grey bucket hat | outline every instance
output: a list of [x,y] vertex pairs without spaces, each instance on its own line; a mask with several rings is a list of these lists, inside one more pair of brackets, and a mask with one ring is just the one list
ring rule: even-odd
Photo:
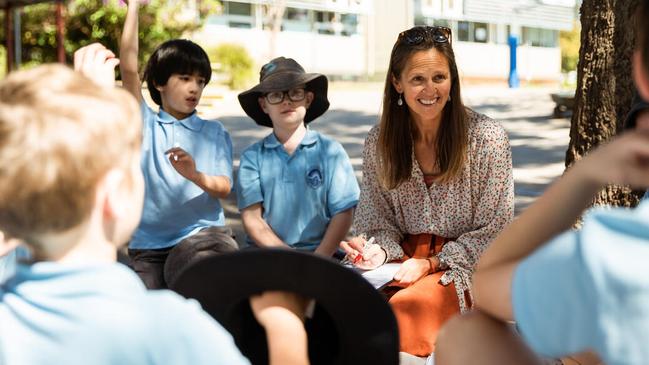
[[328,109],[330,104],[327,98],[328,81],[325,75],[317,73],[306,73],[302,67],[294,60],[290,58],[278,57],[263,66],[260,71],[260,80],[259,84],[250,89],[239,94],[238,99],[243,109],[257,124],[268,127],[272,127],[272,122],[270,118],[261,108],[258,102],[258,98],[264,94],[273,91],[286,91],[300,85],[306,85],[306,89],[314,93],[314,99],[307,111],[304,120],[306,124],[320,116]]

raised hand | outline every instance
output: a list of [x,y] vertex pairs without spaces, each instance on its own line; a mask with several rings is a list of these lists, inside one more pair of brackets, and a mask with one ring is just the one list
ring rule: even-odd
[[611,184],[624,185],[629,185],[636,188],[649,188],[649,133],[645,131],[632,131],[623,134],[591,152],[581,161],[574,166],[575,172],[587,178],[589,182],[601,185]]
[[74,54],[74,69],[92,80],[99,85],[109,87],[114,86],[115,80],[115,74],[114,69],[121,62],[111,50],[99,43],[93,43],[77,50]]

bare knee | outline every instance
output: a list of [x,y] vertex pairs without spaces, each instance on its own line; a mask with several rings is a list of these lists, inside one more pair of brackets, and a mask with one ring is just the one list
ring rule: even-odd
[[468,364],[538,364],[538,358],[507,325],[479,311],[474,311],[467,314],[453,318],[441,330],[437,341],[435,355],[435,363],[439,365]]
[[465,351],[473,331],[475,331],[474,325],[476,313],[472,312],[461,316],[456,316],[449,320],[440,330],[435,347],[435,363],[448,365],[459,364],[467,364],[472,363],[470,358]]

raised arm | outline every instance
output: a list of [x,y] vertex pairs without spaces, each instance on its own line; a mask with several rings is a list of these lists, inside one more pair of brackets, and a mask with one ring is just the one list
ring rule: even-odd
[[562,232],[569,230],[574,222],[591,203],[596,193],[608,183],[638,187],[649,187],[649,134],[637,132],[630,132],[595,150],[568,170],[561,179],[556,182],[531,206],[499,235],[485,252],[479,263],[474,278],[474,292],[478,306],[490,315],[503,319],[512,319],[511,288],[514,270],[521,260]]
[[141,82],[138,72],[138,54],[139,50],[138,39],[138,0],[127,0],[128,6],[120,44],[120,70],[122,77],[123,87],[133,95],[137,100],[139,104],[142,101]]

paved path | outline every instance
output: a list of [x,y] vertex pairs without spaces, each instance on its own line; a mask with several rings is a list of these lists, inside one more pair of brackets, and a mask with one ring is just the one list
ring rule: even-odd
[[[513,90],[501,87],[482,87],[466,87],[463,92],[465,104],[501,122],[508,132],[513,154],[516,201],[516,212],[519,213],[544,191],[548,184],[563,172],[565,152],[569,141],[569,118],[553,119],[551,115],[554,105],[549,95],[553,90],[545,88],[528,88]],[[313,128],[332,137],[342,143],[350,157],[358,178],[361,178],[361,156],[364,139],[370,128],[377,123],[381,100],[382,84],[361,85],[347,85],[343,88],[333,85],[329,95],[331,106],[328,112],[313,123]],[[201,109],[203,116],[219,118],[231,134],[234,147],[235,177],[238,167],[240,153],[244,148],[268,134],[271,129],[259,127],[243,113],[236,98],[236,93],[222,92],[222,98],[216,99],[204,98],[208,106]],[[224,203],[228,225],[233,228],[241,244],[244,236],[235,202],[234,193]]]

